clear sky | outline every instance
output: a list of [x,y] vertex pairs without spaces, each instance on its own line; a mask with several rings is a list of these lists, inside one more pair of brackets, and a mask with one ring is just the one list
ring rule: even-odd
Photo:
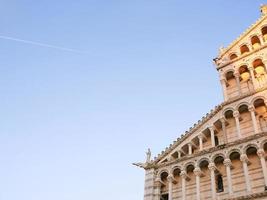
[[[1,94],[0,109],[0,200],[142,200],[144,172],[130,163],[144,160],[146,148],[151,147],[153,157],[162,150],[213,107],[222,101],[222,94],[217,73],[212,63],[212,58],[216,57],[219,46],[228,44],[238,36],[260,16],[259,7],[263,0],[209,0],[197,1],[175,0],[78,0],[74,1],[52,0],[39,1],[13,0],[2,0],[0,6],[0,90]],[[45,46],[46,44],[61,47],[61,49]],[[36,42],[26,44],[24,40]],[[73,51],[62,48],[71,48]]]

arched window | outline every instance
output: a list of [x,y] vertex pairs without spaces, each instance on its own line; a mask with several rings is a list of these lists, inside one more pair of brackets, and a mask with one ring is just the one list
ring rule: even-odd
[[244,81],[248,81],[250,77],[250,74],[247,66],[245,65],[241,66],[239,69],[239,73],[241,77],[241,80]]
[[249,49],[247,45],[243,45],[240,47],[240,51],[242,55],[243,54],[249,52]]
[[261,31],[262,31],[263,38],[266,43],[267,39],[267,26],[263,27]]
[[229,60],[232,60],[238,57],[237,56],[234,52],[233,54],[231,54],[229,58],[231,59]]
[[215,146],[218,146],[219,144],[219,140],[217,136],[214,136],[215,142]]
[[160,200],[168,200],[168,194],[163,194],[162,196],[161,194]]
[[251,39],[251,43],[253,47],[253,49],[256,49],[260,47],[261,43],[260,42],[260,38],[259,40],[258,36],[253,36]]
[[221,174],[217,174],[216,177],[216,184],[217,188],[215,189],[217,189],[217,193],[223,192],[224,190],[223,179]]
[[230,71],[226,73],[225,76],[227,83],[226,87],[227,85],[227,87],[230,86],[230,82],[233,82],[230,80],[234,80],[235,82],[234,72],[232,71]]
[[173,159],[177,159],[179,154],[178,153],[177,151],[171,155]]
[[265,74],[265,66],[262,61],[261,59],[257,59],[253,62],[253,66],[255,70],[256,74],[261,75]]

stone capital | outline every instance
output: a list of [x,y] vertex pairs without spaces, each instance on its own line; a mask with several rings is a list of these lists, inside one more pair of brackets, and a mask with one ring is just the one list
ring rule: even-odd
[[204,137],[201,133],[199,136],[198,134],[198,139],[203,140]]
[[183,170],[180,172],[180,176],[184,179],[187,179],[188,177],[188,176],[185,170]]
[[253,105],[249,105],[248,108],[248,109],[250,112],[254,112],[255,110],[254,106]]
[[265,153],[264,149],[258,149],[257,154],[260,158],[265,158]]
[[240,76],[239,72],[235,71],[234,74],[235,77],[237,78],[241,77]]
[[244,162],[247,163],[249,162],[249,160],[246,154],[242,154],[240,157],[240,161],[244,163]]
[[219,119],[222,124],[225,124],[226,123],[226,119],[223,117]]
[[174,181],[174,177],[172,175],[168,175],[167,179],[169,183],[170,182],[173,182]]
[[211,162],[213,163],[209,163],[208,167],[210,171],[215,171],[216,170],[216,166],[215,163]]
[[251,72],[255,71],[254,70],[253,66],[248,66],[248,70]]
[[208,125],[207,128],[207,130],[208,128],[210,132],[213,132],[214,130],[214,126],[213,125]]
[[224,160],[223,164],[228,167],[231,167],[232,165],[232,163],[230,159],[228,158]]
[[200,168],[198,167],[196,167],[193,172],[194,172],[195,176],[201,176],[203,174]]
[[220,80],[221,83],[226,83],[227,82],[226,79],[227,78],[221,77]]
[[238,111],[234,111],[233,114],[234,118],[239,118],[240,115]]

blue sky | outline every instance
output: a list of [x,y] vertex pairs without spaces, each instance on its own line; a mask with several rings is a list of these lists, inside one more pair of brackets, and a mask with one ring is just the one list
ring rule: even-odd
[[143,196],[143,186],[144,172],[134,167],[130,163],[144,160],[146,148],[151,147],[153,156],[162,150],[213,107],[222,101],[222,94],[217,73],[212,62],[222,44],[227,45],[260,17],[259,6],[265,1],[251,0],[226,1],[222,0],[189,1],[159,0],[108,0],[47,1],[2,0],[0,8],[0,36],[16,38],[82,51],[82,53],[51,48],[0,38],[0,90],[1,94],[0,107],[0,200],[90,200],[94,199],[105,200],[140,200]]

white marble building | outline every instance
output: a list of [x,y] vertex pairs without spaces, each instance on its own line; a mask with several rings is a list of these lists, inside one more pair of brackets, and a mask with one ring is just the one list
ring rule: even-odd
[[146,163],[134,163],[145,170],[145,187],[144,200],[187,200],[244,199],[267,199],[267,166],[266,162],[267,144],[267,32],[267,4],[261,7],[261,17],[234,41],[226,48],[221,48],[218,57],[214,59],[222,87],[224,97],[224,101],[213,109],[188,131],[179,138],[152,160],[150,158],[151,153],[147,152],[148,156]]

